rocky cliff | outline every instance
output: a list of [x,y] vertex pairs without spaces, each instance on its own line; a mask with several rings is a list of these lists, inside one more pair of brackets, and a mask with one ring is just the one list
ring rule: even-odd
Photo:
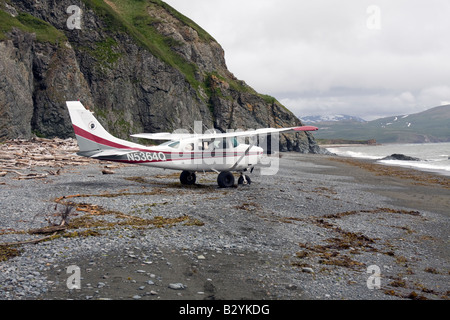
[[[191,129],[195,121],[201,120],[206,127],[220,130],[292,126],[301,125],[301,121],[272,97],[259,94],[243,82],[235,78],[226,66],[223,49],[210,35],[193,22],[160,0],[40,0],[0,0],[0,139],[28,138],[34,135],[49,137],[67,137],[73,134],[65,104],[65,100],[80,100],[93,111],[108,130],[119,137],[128,139],[131,133],[170,131],[182,128]],[[283,151],[315,152],[319,150],[312,135],[307,132],[281,136],[280,146]]]

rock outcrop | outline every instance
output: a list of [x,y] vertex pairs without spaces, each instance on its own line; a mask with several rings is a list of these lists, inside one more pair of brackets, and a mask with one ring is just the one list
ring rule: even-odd
[[[123,1],[105,0],[64,0],[58,1],[0,0],[0,98],[0,139],[29,138],[34,135],[50,138],[55,137],[65,138],[74,136],[65,105],[65,100],[80,100],[94,112],[105,127],[112,133],[127,140],[130,134],[142,132],[169,132],[180,128],[191,129],[195,121],[202,121],[206,128],[215,128],[220,130],[294,126],[301,125],[300,120],[273,98],[259,94],[243,82],[235,78],[226,66],[223,49],[212,37],[193,22],[160,0]],[[281,136],[280,145],[282,151],[318,152],[319,148],[311,134],[307,132]],[[67,21],[75,16],[79,18],[79,27],[69,28]],[[77,6],[81,11],[66,11],[72,5]]]
[[383,158],[380,160],[393,160],[410,161],[420,161],[420,159],[415,157],[408,156],[403,154],[393,154],[391,155]]

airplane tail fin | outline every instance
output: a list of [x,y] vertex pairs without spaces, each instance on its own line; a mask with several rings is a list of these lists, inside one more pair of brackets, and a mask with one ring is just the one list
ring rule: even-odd
[[66,103],[80,150],[79,155],[88,156],[88,157],[99,152],[99,151],[113,149],[128,149],[134,147],[134,143],[116,138],[106,131],[94,116],[92,112],[88,110],[78,101],[67,101]]

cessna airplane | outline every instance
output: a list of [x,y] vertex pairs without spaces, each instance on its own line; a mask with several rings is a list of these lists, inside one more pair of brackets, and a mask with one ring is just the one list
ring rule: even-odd
[[80,101],[67,101],[66,103],[80,150],[77,155],[108,161],[150,166],[166,169],[181,170],[180,180],[183,185],[193,185],[196,181],[196,172],[218,172],[218,185],[223,188],[232,187],[235,181],[232,172],[240,172],[238,184],[251,184],[251,179],[243,172],[252,171],[258,165],[263,154],[263,148],[256,146],[256,142],[247,144],[239,143],[238,137],[249,137],[249,141],[255,141],[256,136],[281,133],[318,130],[317,127],[307,126],[275,129],[271,128],[253,130],[240,132],[218,133],[214,131],[205,134],[173,133],[145,133],[132,135],[131,137],[168,141],[158,146],[145,146],[117,138],[108,133],[97,120],[91,111],[87,110]]

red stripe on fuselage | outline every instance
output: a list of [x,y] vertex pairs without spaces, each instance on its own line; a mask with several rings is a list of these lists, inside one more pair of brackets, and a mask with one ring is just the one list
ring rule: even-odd
[[[145,152],[161,152],[159,151],[155,151],[150,149],[136,148],[135,148],[121,144],[102,138],[90,133],[85,130],[80,128],[75,125],[73,125],[74,130],[75,134],[84,138],[109,147],[123,149],[133,150]],[[162,152],[165,153],[167,152]]]

